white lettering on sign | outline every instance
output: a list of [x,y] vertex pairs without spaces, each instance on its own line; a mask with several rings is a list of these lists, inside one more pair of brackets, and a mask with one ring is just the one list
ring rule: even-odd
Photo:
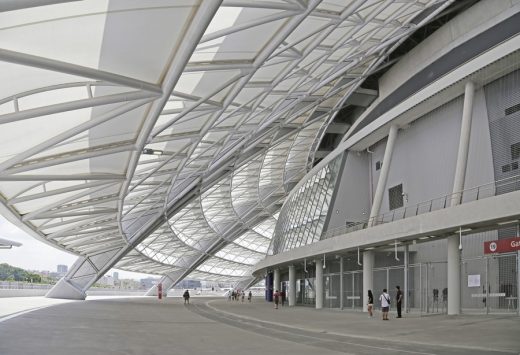
[[520,247],[520,241],[513,241],[515,240],[511,241],[511,247],[515,248]]
[[472,298],[489,297],[505,297],[506,294],[504,293],[488,293],[490,294],[483,293],[479,293],[477,294],[472,294],[471,296]]
[[489,248],[491,252],[495,252],[497,248],[497,244],[495,242],[491,242],[489,245]]

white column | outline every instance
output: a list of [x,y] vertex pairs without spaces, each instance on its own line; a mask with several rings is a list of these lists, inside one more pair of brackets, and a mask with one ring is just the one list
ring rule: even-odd
[[343,310],[344,306],[344,285],[343,281],[344,267],[344,259],[342,255],[339,260],[340,260],[340,290],[339,294],[340,300],[340,309]]
[[369,225],[373,225],[374,223],[373,217],[374,218],[379,215],[382,202],[390,168],[393,152],[397,135],[398,129],[396,125],[392,125],[390,129],[385,150],[383,161],[374,197],[370,214],[370,218]]
[[46,293],[45,297],[50,298],[70,299],[77,300],[84,300],[86,297],[86,293],[82,290],[74,285],[71,281],[67,280],[63,277]]
[[375,256],[373,251],[364,251],[363,254],[363,311],[367,313],[368,294],[368,290],[371,290],[374,295],[378,293],[373,288],[373,271],[375,260]]
[[[464,189],[464,184],[466,172],[469,149],[473,104],[473,100],[475,88],[473,82],[467,82],[465,88],[465,92],[459,144],[455,174],[453,188],[453,193],[451,201],[451,207],[460,204],[461,196],[460,192]],[[459,235],[448,236],[447,264],[448,304],[448,315],[455,315],[460,314],[461,277],[460,272],[460,261],[461,259],[459,247]]]
[[280,271],[279,269],[275,269],[273,275],[273,292],[277,291],[281,291],[280,286]]
[[289,269],[289,293],[288,298],[289,306],[295,306],[296,304],[296,273],[295,266],[290,264]]
[[315,291],[316,309],[322,309],[323,307],[323,295],[324,291],[323,272],[323,263],[322,259],[316,259],[315,262],[316,271],[315,276]]
[[403,304],[404,308],[404,312],[407,313],[408,311],[408,285],[409,255],[409,245],[407,244],[405,245],[404,256],[404,291],[403,289],[404,297],[404,302]]
[[455,315],[460,314],[460,284],[461,280],[460,271],[460,260],[459,239],[458,235],[448,237],[447,264],[447,269],[448,303],[447,307],[448,315]]
[[451,207],[460,204],[461,195],[459,192],[464,189],[464,183],[466,174],[467,162],[469,150],[472,117],[474,90],[475,92],[474,84],[471,82],[467,82],[465,88],[465,92],[463,109],[460,135],[457,159],[453,188],[452,192]]

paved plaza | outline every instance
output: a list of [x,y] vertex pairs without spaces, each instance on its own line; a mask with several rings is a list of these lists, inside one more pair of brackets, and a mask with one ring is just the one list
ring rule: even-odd
[[[449,317],[443,315],[424,317],[409,315],[402,319],[391,318],[388,322],[381,321],[376,311],[376,318],[370,319],[363,313],[344,311],[320,310],[302,307],[273,309],[272,305],[257,298],[253,303],[231,302],[224,299],[194,298],[189,306],[184,306],[179,298],[168,298],[161,301],[154,298],[138,297],[134,298],[104,298],[50,305],[41,297],[41,305],[35,297],[24,312],[19,302],[0,300],[0,307],[3,311],[0,320],[0,355],[49,354],[227,354],[237,351],[250,355],[272,353],[297,354],[410,354],[520,354],[520,340],[518,333],[520,318],[515,316],[479,316],[473,315]],[[19,315],[9,316],[9,307]]]

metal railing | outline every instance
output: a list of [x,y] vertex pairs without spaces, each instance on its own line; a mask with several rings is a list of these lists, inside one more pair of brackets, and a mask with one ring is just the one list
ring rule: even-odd
[[520,174],[515,176],[482,185],[439,197],[413,205],[399,208],[362,221],[348,223],[344,226],[328,230],[324,232],[321,239],[327,239],[336,236],[353,232],[359,230],[365,229],[369,227],[404,219],[422,214],[444,209],[455,204],[462,204],[487,198],[513,191],[520,190]]
[[34,283],[19,281],[0,281],[0,289],[48,289],[53,288],[51,287],[55,285],[48,284],[44,284]]

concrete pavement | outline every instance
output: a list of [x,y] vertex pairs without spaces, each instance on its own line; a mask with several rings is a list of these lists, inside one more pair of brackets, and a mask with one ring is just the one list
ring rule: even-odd
[[272,353],[295,354],[393,354],[520,354],[520,339],[517,335],[520,324],[520,318],[511,316],[499,317],[469,316],[451,317],[447,316],[394,318],[387,322],[376,319],[368,319],[366,314],[342,311],[316,310],[302,307],[274,310],[272,305],[256,298],[253,303],[232,302],[222,299],[192,298],[192,304],[185,307],[179,298],[167,298],[160,301],[154,298],[111,298],[63,303],[16,316],[0,323],[0,355],[67,354],[226,354],[238,352],[249,355]]

